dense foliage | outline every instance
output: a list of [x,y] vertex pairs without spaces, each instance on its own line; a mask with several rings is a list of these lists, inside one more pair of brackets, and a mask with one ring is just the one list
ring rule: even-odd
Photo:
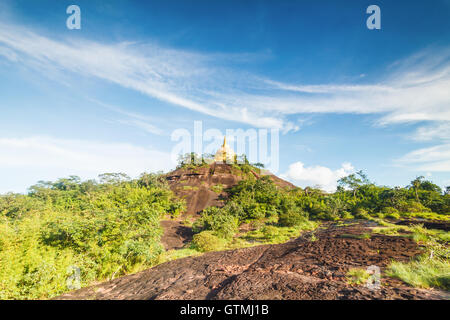
[[72,177],[54,182],[41,182],[31,187],[28,195],[7,194],[0,197],[0,299],[27,299],[51,297],[67,290],[67,279],[78,269],[80,273],[81,285],[86,285],[94,281],[108,279],[152,265],[162,250],[160,242],[161,231],[159,220],[165,214],[177,215],[183,208],[183,204],[176,200],[159,175],[151,174],[143,174],[138,180],[132,180],[122,174],[105,174],[100,176],[100,182],[91,180],[82,182],[78,177]]
[[380,218],[418,217],[450,219],[450,196],[448,192],[443,193],[439,187],[431,182],[419,177],[412,181],[410,185],[404,188],[392,188],[376,185],[370,182],[364,172],[360,171],[338,180],[338,189],[334,194],[326,193],[318,189],[308,188],[284,189],[276,186],[269,176],[264,176],[260,179],[252,178],[243,180],[227,191],[230,196],[224,207],[220,208],[209,208],[203,211],[201,219],[197,220],[194,225],[194,231],[199,232],[210,229],[218,237],[229,239],[235,234],[239,225],[263,220],[266,224],[282,227],[293,227],[303,225],[309,220],[324,220]]
[[300,224],[304,222],[308,219],[308,215],[302,208],[296,197],[296,193],[289,192],[278,188],[268,176],[265,176],[260,179],[250,179],[242,180],[239,184],[228,190],[230,197],[225,206],[221,208],[212,207],[204,210],[200,219],[197,220],[194,225],[194,231],[199,232],[206,230],[213,231],[216,236],[226,239],[231,239],[237,231],[240,224],[257,221],[261,221],[277,223],[283,227],[292,227]]

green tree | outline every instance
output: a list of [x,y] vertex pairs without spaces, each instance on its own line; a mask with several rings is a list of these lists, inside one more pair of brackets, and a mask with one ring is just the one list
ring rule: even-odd
[[422,183],[424,176],[419,176],[412,180],[411,182],[410,189],[413,189],[415,193],[416,200],[419,201],[419,196],[418,192]]
[[261,163],[257,162],[259,163],[255,163],[252,165],[258,168],[263,168],[266,166],[262,163]]
[[356,199],[356,195],[359,189],[364,185],[370,184],[370,180],[368,179],[366,174],[361,170],[359,171],[351,174],[338,180],[338,185],[343,188],[347,188],[351,190],[354,198]]

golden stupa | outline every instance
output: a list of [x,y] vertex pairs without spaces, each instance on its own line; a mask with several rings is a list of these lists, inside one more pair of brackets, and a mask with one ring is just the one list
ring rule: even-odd
[[224,140],[222,147],[216,152],[214,159],[214,161],[218,162],[227,163],[234,163],[235,159],[235,152],[227,145],[226,141],[226,137],[225,135]]

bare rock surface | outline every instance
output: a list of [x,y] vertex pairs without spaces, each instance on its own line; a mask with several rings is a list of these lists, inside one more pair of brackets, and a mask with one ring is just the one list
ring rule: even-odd
[[175,220],[164,220],[160,222],[164,232],[161,241],[166,250],[180,249],[184,247],[191,242],[194,234],[191,227],[184,226],[181,221]]
[[[232,187],[245,178],[241,171],[228,164],[214,163],[208,166],[198,167],[194,169],[181,168],[167,174],[166,178],[171,189],[178,198],[185,199],[187,207],[186,214],[193,215],[198,213],[209,206],[224,206],[224,201],[227,197],[226,189]],[[259,175],[255,172],[251,172],[257,179],[264,175],[269,175],[278,187],[294,188],[295,186],[289,182],[283,180],[268,172]]]

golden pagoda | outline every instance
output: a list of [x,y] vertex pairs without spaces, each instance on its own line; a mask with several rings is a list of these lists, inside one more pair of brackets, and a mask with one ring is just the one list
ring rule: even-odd
[[228,164],[234,163],[235,159],[235,152],[227,145],[226,141],[226,137],[225,135],[224,140],[222,147],[216,152],[214,159],[214,161],[219,162],[226,163],[230,163]]

